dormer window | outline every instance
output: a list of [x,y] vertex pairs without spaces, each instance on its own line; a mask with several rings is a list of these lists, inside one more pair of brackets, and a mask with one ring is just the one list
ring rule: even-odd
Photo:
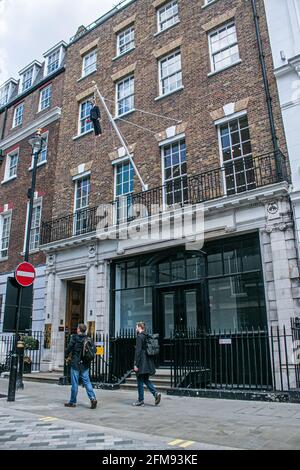
[[19,93],[23,93],[32,87],[41,68],[41,63],[37,61],[33,61],[33,62],[19,72],[21,78],[20,82]]
[[7,104],[9,97],[9,84],[8,84],[4,86],[0,89],[0,106],[3,106]]
[[4,106],[9,102],[14,91],[17,85],[17,83],[14,79],[10,78],[7,82],[6,81],[0,89],[0,107]]
[[50,55],[49,55],[48,59],[47,70],[47,74],[49,74],[53,72],[59,68],[60,62],[60,50],[57,50]]
[[57,44],[45,53],[43,55],[45,59],[44,75],[45,77],[53,73],[60,68],[62,63],[67,45],[64,41],[61,41],[61,42]]
[[26,91],[28,89],[32,86],[33,80],[33,66],[32,68],[25,72],[23,76],[22,87],[22,92]]

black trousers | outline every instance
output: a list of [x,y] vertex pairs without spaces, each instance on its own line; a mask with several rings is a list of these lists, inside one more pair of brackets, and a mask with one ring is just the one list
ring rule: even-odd
[[94,132],[96,136],[100,135],[102,132],[100,123],[98,119],[92,119],[93,126],[94,128]]

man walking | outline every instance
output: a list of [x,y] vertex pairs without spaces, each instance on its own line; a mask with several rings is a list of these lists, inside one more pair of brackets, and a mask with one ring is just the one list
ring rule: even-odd
[[153,384],[149,381],[149,376],[155,374],[155,366],[154,362],[153,357],[149,356],[146,351],[146,344],[147,334],[145,330],[145,322],[139,322],[136,326],[136,330],[137,334],[135,355],[134,364],[134,370],[137,376],[138,392],[138,400],[132,404],[135,406],[144,406],[144,383],[155,398],[155,405],[159,404],[161,400],[161,395],[156,390]]
[[87,338],[86,331],[86,325],[80,323],[77,328],[77,334],[72,336],[70,342],[66,351],[66,359],[71,353],[71,394],[70,401],[64,405],[67,407],[76,407],[78,388],[79,378],[81,377],[88,396],[91,402],[91,409],[95,409],[97,405],[97,401],[89,376],[89,363],[83,362],[83,350],[85,339]]

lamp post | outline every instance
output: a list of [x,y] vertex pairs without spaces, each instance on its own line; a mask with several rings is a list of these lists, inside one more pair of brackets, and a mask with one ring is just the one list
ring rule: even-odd
[[[11,359],[8,395],[7,401],[15,401],[15,396],[16,388],[24,388],[22,380],[23,370],[24,348],[24,343],[19,337],[19,325],[21,312],[23,287],[19,286],[17,302],[17,312],[15,326],[15,335],[13,351]],[[27,196],[29,200],[29,204],[27,221],[25,245],[24,261],[28,262],[30,247],[30,238],[35,190],[37,165],[39,156],[44,147],[45,140],[42,136],[42,129],[38,129],[35,135],[28,141],[32,149],[31,155],[33,160],[31,187],[28,190]],[[18,355],[19,357],[19,375],[18,372]]]

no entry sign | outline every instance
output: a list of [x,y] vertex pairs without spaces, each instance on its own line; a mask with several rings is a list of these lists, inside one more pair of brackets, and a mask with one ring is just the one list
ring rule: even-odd
[[25,262],[24,262],[20,264],[19,264],[17,268],[16,267],[15,278],[16,280],[21,286],[26,287],[32,285],[35,279],[36,275],[35,269],[33,265],[29,263]]

